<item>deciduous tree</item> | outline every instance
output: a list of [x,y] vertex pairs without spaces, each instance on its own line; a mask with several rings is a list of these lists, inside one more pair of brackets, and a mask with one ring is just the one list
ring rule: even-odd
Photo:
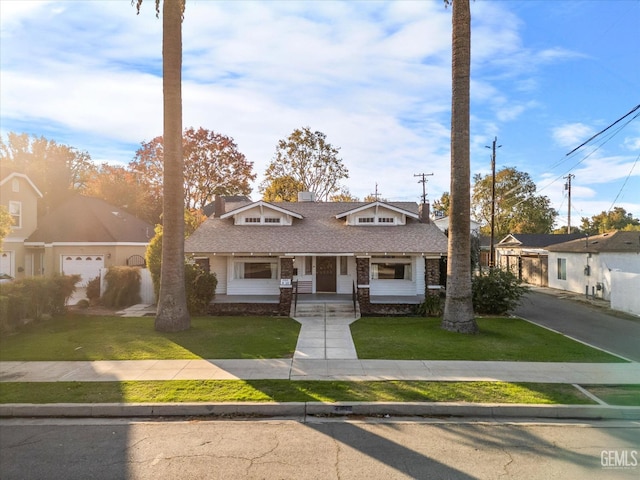
[[[553,229],[553,225],[558,214],[551,206],[550,198],[542,195],[536,195],[537,188],[528,173],[522,172],[512,167],[505,167],[496,172],[495,185],[495,192],[494,235],[498,240],[510,233],[550,233]],[[492,208],[492,182],[491,175],[483,176],[477,173],[474,177],[473,202],[473,213],[474,217],[488,226],[481,227],[481,233],[488,234]]]
[[84,190],[85,194],[103,199],[112,205],[119,206],[135,216],[152,224],[159,224],[162,211],[162,205],[161,198],[157,198],[151,195],[145,186],[138,180],[138,176],[124,166],[110,165],[105,163],[100,166],[96,175],[89,179]]
[[56,207],[72,193],[82,192],[87,182],[96,172],[97,168],[92,162],[89,154],[66,145],[58,144],[56,141],[23,133],[19,134],[9,131],[6,142],[0,139],[0,165],[3,172],[14,171],[26,174],[34,183],[43,194],[43,198],[38,203],[39,214],[45,213]]
[[317,201],[327,201],[331,195],[340,191],[340,180],[348,178],[348,171],[338,156],[339,148],[334,147],[326,141],[326,135],[318,131],[312,132],[309,127],[294,130],[289,137],[278,142],[275,155],[265,173],[265,179],[261,185],[260,190],[263,194],[269,190],[273,182],[287,177],[302,186],[302,191],[309,191],[315,193]]
[[[250,183],[256,176],[252,171],[253,166],[240,151],[232,138],[203,128],[195,129],[191,127],[185,130],[182,137],[182,142],[184,161],[184,203],[188,209],[200,209],[212,201],[215,195],[247,195],[251,193]],[[130,166],[147,184],[152,195],[161,198],[162,172],[164,154],[163,137],[159,136],[148,142],[143,142]]]
[[623,207],[615,207],[609,211],[603,211],[599,214],[592,216],[590,220],[586,217],[581,218],[581,230],[590,235],[594,235],[619,230],[640,230],[640,219],[633,217],[632,213],[627,213]]

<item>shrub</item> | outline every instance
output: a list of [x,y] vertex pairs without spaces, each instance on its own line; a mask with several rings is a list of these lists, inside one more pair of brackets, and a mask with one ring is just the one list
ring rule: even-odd
[[154,293],[156,300],[159,296],[162,253],[162,240],[163,234],[162,225],[156,225],[155,230],[155,235],[151,240],[146,250],[145,255],[146,264],[151,276],[154,288]]
[[77,275],[66,276],[62,275],[57,275],[53,277],[31,277],[5,284],[1,284],[0,291],[0,329],[5,331],[13,329],[29,320],[38,320],[56,315],[63,315],[66,311],[66,301],[73,293],[81,277]]
[[139,267],[115,266],[117,267],[111,267],[105,276],[105,280],[107,284],[105,292],[102,298],[102,302],[105,306],[118,308],[127,307],[141,302],[140,291],[140,271]]
[[444,298],[443,293],[439,293],[436,295],[432,294],[426,296],[424,302],[417,306],[417,310],[416,313],[421,316],[428,317],[438,317],[442,315],[444,307]]
[[516,307],[528,288],[522,285],[520,280],[511,272],[493,267],[487,274],[481,274],[473,278],[472,283],[472,289],[474,312],[482,314],[503,315]]
[[217,276],[213,273],[205,272],[198,264],[185,264],[185,283],[187,299],[187,307],[191,315],[202,315],[207,313],[208,306],[214,296],[217,283]]
[[95,304],[99,301],[100,297],[100,278],[99,276],[90,280],[87,284],[86,291],[86,295],[89,300],[90,304]]

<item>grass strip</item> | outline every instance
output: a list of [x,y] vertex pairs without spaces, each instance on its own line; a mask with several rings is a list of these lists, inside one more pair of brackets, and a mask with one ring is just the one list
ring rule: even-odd
[[640,384],[636,384],[632,385],[580,385],[584,388],[605,402],[610,405],[623,406],[640,406]]
[[566,337],[517,318],[477,318],[480,333],[473,335],[466,335],[446,331],[440,328],[440,319],[434,318],[400,317],[367,317],[359,320],[350,326],[359,359],[479,360],[490,361],[518,361],[612,363],[626,363],[623,359],[574,341]]
[[154,331],[154,319],[149,317],[133,318],[69,315],[27,326],[17,334],[0,336],[0,361],[17,361],[124,360],[161,359],[231,359],[290,358],[295,350],[300,324],[289,318],[261,317],[192,317],[190,330],[176,333],[162,333]]
[[238,380],[174,380],[167,381],[79,382],[39,382],[35,383],[9,382],[0,383],[0,403],[115,403],[160,402],[306,402],[314,401],[331,402],[341,401],[450,402],[547,404],[590,404],[595,403],[569,384],[487,382],[374,381],[353,382],[343,381]]

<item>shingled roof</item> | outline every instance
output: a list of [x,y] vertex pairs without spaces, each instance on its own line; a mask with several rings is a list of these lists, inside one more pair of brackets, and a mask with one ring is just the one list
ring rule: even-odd
[[39,219],[37,229],[24,243],[51,243],[70,242],[93,243],[148,243],[154,235],[154,229],[152,225],[100,199],[86,196],[74,195],[65,201],[53,211]]
[[[235,225],[233,218],[209,217],[186,241],[184,250],[188,253],[209,253],[242,255],[249,254],[355,253],[366,254],[444,254],[447,250],[447,238],[433,223],[422,223],[408,216],[406,225],[394,226],[360,226],[346,225],[344,220],[335,218],[347,212],[368,205],[368,202],[279,202],[274,204],[281,208],[298,214],[303,218],[294,218],[292,226]],[[387,202],[392,206],[414,214],[418,214],[418,205],[413,202]]]
[[577,233],[567,234],[529,234],[513,233],[508,235],[497,244],[496,247],[502,247],[537,248],[544,248],[556,244],[566,242],[580,238],[584,238],[584,234]]
[[584,233],[580,239],[554,245],[547,248],[547,250],[555,252],[586,253],[617,252],[631,252],[640,253],[640,232],[636,231],[617,231],[593,236],[585,236]]

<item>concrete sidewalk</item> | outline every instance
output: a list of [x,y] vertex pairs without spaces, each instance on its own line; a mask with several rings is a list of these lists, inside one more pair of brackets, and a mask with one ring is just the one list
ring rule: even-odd
[[[130,381],[263,379],[372,381],[391,380],[536,382],[582,385],[609,384],[640,384],[640,363],[572,363],[473,361],[381,360],[358,359],[349,328],[355,318],[296,318],[302,325],[294,356],[290,359],[198,359],[186,360],[61,361],[0,362],[0,388],[3,382],[83,382]],[[0,417],[44,416],[83,417],[99,416],[120,417],[136,416],[243,415],[284,416],[331,415],[446,415],[486,417],[640,419],[640,407],[618,407],[605,405],[536,405],[406,402],[336,402],[248,403],[244,402],[202,403],[98,404],[0,404]],[[145,316],[153,307],[140,305],[117,313],[123,316]]]
[[604,364],[582,363],[469,361],[455,361],[327,359],[295,359],[193,360],[84,361],[51,362],[47,361],[17,362],[0,362],[0,382],[58,382],[63,381],[96,382],[132,380],[214,380],[241,379],[338,380],[356,381],[395,380],[452,381],[489,381],[582,384],[640,384],[640,363],[608,363]]

